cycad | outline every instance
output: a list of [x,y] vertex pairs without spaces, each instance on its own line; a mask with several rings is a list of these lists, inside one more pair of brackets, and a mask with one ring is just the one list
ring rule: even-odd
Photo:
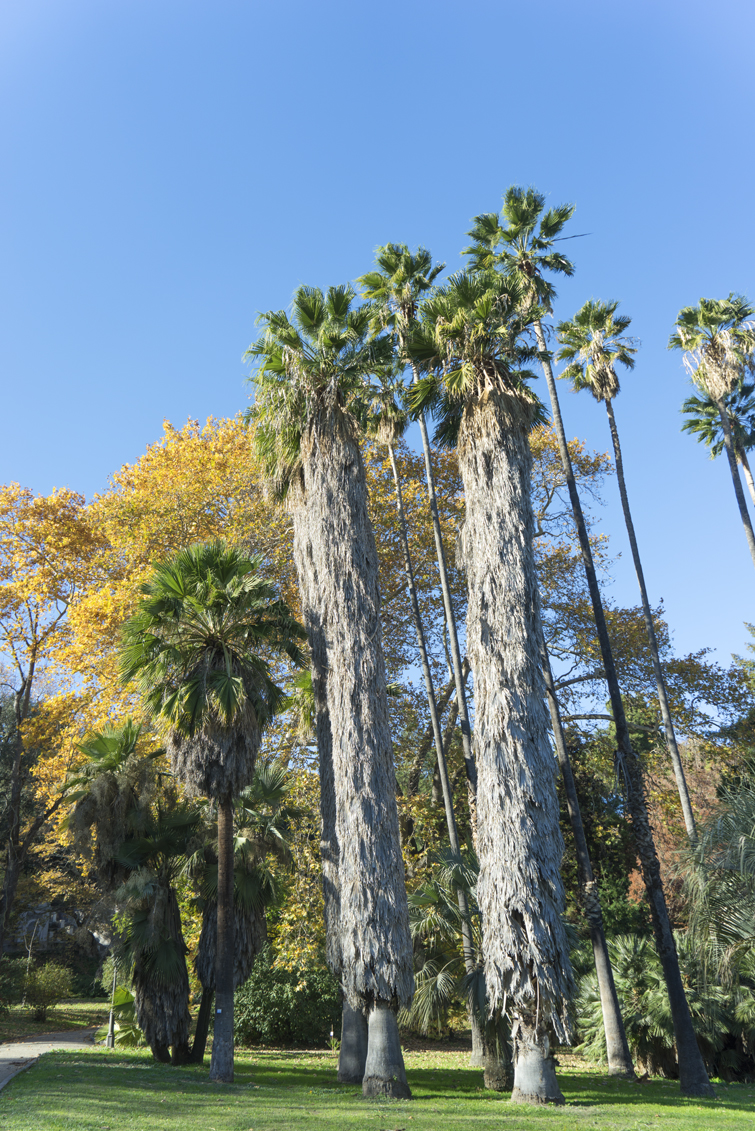
[[634,367],[637,348],[633,340],[624,336],[632,321],[626,316],[617,314],[618,302],[605,303],[589,299],[571,321],[558,323],[557,332],[561,347],[556,358],[567,363],[560,376],[570,381],[575,391],[586,389],[600,402],[604,402],[609,422],[621,501],[637,578],[667,744],[673,768],[688,836],[693,843],[696,838],[696,826],[683,766],[677,744],[651,610],[627,493],[622,454],[612,402],[621,390],[616,368],[619,364],[630,370]]
[[325,894],[338,904],[340,955],[329,949],[350,1006],[369,1015],[369,1039],[363,1084],[365,1094],[409,1095],[395,1017],[395,1005],[409,1003],[413,989],[412,958],[395,793],[395,781],[381,633],[377,552],[368,507],[365,472],[359,445],[360,429],[366,425],[372,404],[371,375],[393,363],[391,342],[370,334],[371,309],[353,306],[354,293],[348,286],[319,290],[301,286],[294,295],[291,315],[272,311],[260,317],[265,332],[247,353],[259,365],[253,379],[256,400],[251,415],[255,445],[271,481],[288,497],[294,520],[294,553],[311,652],[323,799],[328,797],[327,783],[334,783],[338,886]]
[[676,324],[676,332],[670,336],[669,348],[684,350],[685,367],[698,388],[711,399],[719,414],[724,443],[739,511],[752,559],[755,565],[755,535],[743,492],[737,464],[737,449],[726,401],[743,382],[746,366],[751,365],[755,349],[755,324],[752,320],[755,310],[743,296],[731,292],[727,299],[700,299],[698,306],[685,307],[680,311]]
[[264,726],[285,700],[284,693],[272,678],[267,655],[276,655],[298,664],[303,662],[299,644],[304,632],[261,572],[262,560],[218,541],[187,548],[156,568],[142,587],[143,596],[134,615],[124,627],[121,666],[123,679],[135,683],[149,712],[166,730],[173,769],[189,792],[214,799],[218,807],[218,929],[215,1032],[210,1078],[229,1082],[233,1077],[233,799],[251,780]]

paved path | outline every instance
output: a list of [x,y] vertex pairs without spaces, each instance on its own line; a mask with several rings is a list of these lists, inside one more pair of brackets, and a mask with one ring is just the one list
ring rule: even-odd
[[16,1075],[34,1063],[41,1054],[59,1049],[66,1051],[73,1050],[93,1050],[95,1046],[93,1040],[96,1029],[92,1028],[33,1036],[17,1041],[0,1044],[0,1090]]

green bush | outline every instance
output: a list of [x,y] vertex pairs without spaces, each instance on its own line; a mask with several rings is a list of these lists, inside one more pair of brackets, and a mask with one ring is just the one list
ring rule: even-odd
[[73,981],[71,971],[66,967],[54,962],[48,962],[41,966],[31,968],[24,984],[24,995],[27,1006],[32,1007],[34,1019],[40,1021],[46,1020],[48,1008],[72,996]]
[[[126,986],[118,985],[116,989],[113,1001],[114,1027],[114,1039],[116,1046],[125,1047],[138,1047],[145,1044],[144,1036],[136,1021],[134,995]],[[109,1018],[107,1023],[95,1032],[95,1041],[106,1041],[109,1031]]]
[[0,963],[0,1012],[5,1012],[10,1006],[21,1002],[23,995],[23,989],[27,963],[26,958],[14,958],[4,957]]
[[340,1029],[341,997],[337,980],[323,967],[296,968],[291,970],[273,968],[270,950],[266,948],[257,958],[249,978],[236,992],[234,1002],[234,1033],[236,1045],[312,1045],[324,1047],[328,1042],[332,1027],[337,1035]]

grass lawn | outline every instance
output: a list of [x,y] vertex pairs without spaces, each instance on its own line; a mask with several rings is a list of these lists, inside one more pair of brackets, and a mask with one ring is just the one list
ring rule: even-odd
[[109,1001],[79,1001],[63,1002],[56,1007],[48,1009],[47,1019],[43,1022],[33,1021],[31,1011],[18,1006],[12,1006],[8,1013],[0,1014],[0,1043],[53,1032],[89,1028],[103,1024],[108,1019]]
[[481,1072],[466,1068],[467,1052],[407,1052],[406,1067],[415,1098],[411,1101],[364,1101],[358,1088],[336,1083],[336,1054],[329,1051],[308,1053],[259,1050],[237,1053],[235,1084],[215,1086],[208,1081],[208,1063],[203,1067],[173,1068],[155,1063],[147,1052],[101,1051],[89,1053],[51,1053],[11,1082],[0,1094],[0,1130],[5,1131],[163,1131],[294,1131],[350,1131],[487,1131],[500,1125],[505,1131],[535,1131],[539,1129],[621,1131],[673,1128],[679,1131],[712,1131],[751,1128],[755,1121],[755,1085],[718,1085],[719,1101],[681,1100],[676,1083],[659,1080],[644,1085],[620,1084],[572,1059],[558,1076],[568,1104],[563,1109],[513,1107],[507,1098],[483,1090]]

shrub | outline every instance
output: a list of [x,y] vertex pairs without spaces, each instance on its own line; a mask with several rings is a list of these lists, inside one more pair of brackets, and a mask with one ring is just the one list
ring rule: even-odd
[[331,1028],[338,1032],[341,1014],[341,996],[337,981],[325,967],[294,968],[290,970],[273,968],[270,949],[266,947],[257,958],[249,978],[236,992],[234,1003],[234,1035],[236,1044],[299,1045],[314,1045],[324,1047],[328,1042]]
[[34,1019],[38,1021],[46,1020],[48,1008],[72,996],[72,974],[68,968],[57,963],[49,962],[42,966],[31,968],[25,982],[24,993],[26,1004],[32,1008]]
[[11,1005],[20,1003],[23,996],[23,988],[27,963],[26,958],[12,958],[4,957],[0,963],[0,1012],[5,1012]]
[[[136,1020],[135,1002],[133,994],[126,986],[117,986],[113,1001],[114,1027],[114,1040],[116,1045],[122,1047],[138,1047],[145,1044],[144,1036]],[[95,1041],[106,1041],[109,1031],[109,1021],[95,1033]]]

